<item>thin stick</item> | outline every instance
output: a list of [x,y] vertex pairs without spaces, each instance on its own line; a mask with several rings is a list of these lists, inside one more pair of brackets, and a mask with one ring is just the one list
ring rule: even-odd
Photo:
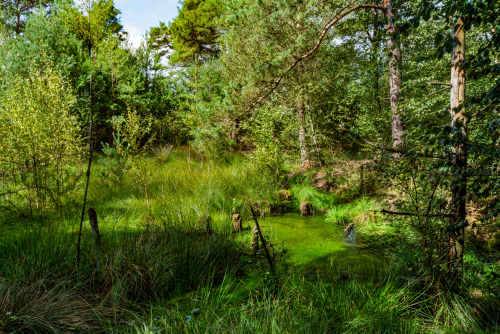
[[[82,210],[78,236],[77,251],[77,265],[80,261],[81,245],[81,239],[83,223],[85,212],[86,203],[88,191],[90,176],[92,160],[92,128],[93,124],[92,103],[92,75],[90,75],[89,94],[89,140],[88,138],[89,155],[88,166],[86,174],[86,183]],[[90,13],[90,1],[89,4],[88,13],[89,35],[89,46],[88,48],[89,58],[91,58],[92,43],[91,36]]]
[[96,265],[98,273],[98,280],[101,280],[102,276],[102,268],[100,260],[101,237],[99,230],[97,216],[96,212],[94,208],[89,208],[87,214],[88,212],[89,221],[92,229],[94,241],[94,248],[96,261]]
[[452,84],[451,83],[443,82],[428,82],[428,85],[443,85],[447,86],[452,87]]
[[[369,145],[379,149],[394,153],[403,154],[408,154],[408,152],[403,151],[399,149],[397,149],[390,147],[381,146],[374,143],[360,136],[342,125],[338,125],[338,126],[342,131],[346,132],[355,138]],[[442,159],[447,159],[446,157],[441,155],[435,154],[428,154],[416,152],[413,153],[413,154],[420,157],[424,157]]]
[[257,218],[256,214],[253,207],[251,205],[250,207],[252,215],[252,216],[255,222],[255,226],[257,227],[258,233],[262,243],[266,256],[268,262],[270,267],[271,272],[273,276],[277,276],[276,275],[275,267],[268,250],[266,241],[262,234]]
[[395,215],[412,216],[431,217],[451,217],[454,215],[448,214],[423,214],[413,213],[403,212],[399,212],[389,211],[384,209],[378,212],[382,213]]
[[444,88],[443,88],[430,94],[424,97],[426,97],[426,98],[437,94],[445,90],[446,90],[450,89],[446,87]]
[[14,194],[20,192],[20,191],[28,189],[29,191],[29,187],[26,187],[18,189],[17,190],[4,193],[1,193],[0,196],[5,196],[10,194]]
[[86,184],[82,209],[81,218],[78,237],[77,252],[77,264],[80,260],[81,246],[81,239],[83,223],[87,198],[89,183],[91,170],[92,158],[92,145],[91,141],[92,137],[92,127],[93,123],[92,116],[92,74],[90,77],[90,112],[89,119],[90,117],[89,130],[89,139],[88,143],[89,147],[89,155],[88,166],[86,174]]

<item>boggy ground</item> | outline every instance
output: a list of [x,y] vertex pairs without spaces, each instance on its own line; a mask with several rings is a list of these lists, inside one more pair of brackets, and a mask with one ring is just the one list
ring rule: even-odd
[[[467,274],[465,294],[430,294],[419,273],[407,274],[398,260],[402,229],[375,212],[385,195],[376,190],[360,198],[355,170],[348,175],[334,175],[330,181],[338,183],[332,190],[318,190],[307,176],[292,176],[288,182],[290,197],[287,207],[295,211],[305,198],[334,225],[355,222],[362,244],[372,244],[392,258],[392,265],[372,277],[360,279],[350,275],[342,276],[336,267],[320,266],[314,271],[295,266],[282,249],[276,248],[277,277],[273,277],[264,256],[246,256],[247,243],[241,244],[232,230],[231,214],[255,202],[263,206],[280,201],[279,188],[274,185],[272,176],[247,161],[244,157],[236,156],[223,163],[207,162],[179,152],[170,155],[146,158],[149,211],[143,182],[124,166],[103,157],[93,169],[88,206],[96,209],[102,233],[102,272],[96,271],[91,230],[85,221],[80,265],[76,263],[76,245],[80,205],[77,199],[69,199],[63,215],[46,212],[42,222],[21,217],[12,212],[2,211],[0,246],[0,332],[65,333],[69,332],[152,333],[408,333],[436,332],[489,333],[498,330],[498,303],[491,297],[495,287],[492,262],[478,252],[470,256],[467,273],[481,267],[485,274]],[[210,230],[200,224],[211,216]]]

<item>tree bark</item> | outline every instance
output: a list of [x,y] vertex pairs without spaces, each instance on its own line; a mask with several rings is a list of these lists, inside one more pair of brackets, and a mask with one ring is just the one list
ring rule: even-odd
[[299,127],[299,142],[301,162],[302,166],[306,165],[307,161],[308,163],[309,155],[307,149],[306,137],[305,118],[305,107],[303,102],[301,98],[299,98],[297,104],[298,119]]
[[467,163],[467,149],[466,145],[467,135],[467,117],[465,113],[465,85],[466,81],[465,70],[465,32],[462,18],[459,18],[455,24],[452,24],[452,36],[454,40],[454,47],[451,56],[451,79],[450,102],[450,112],[453,135],[455,138],[454,157],[452,163],[457,170],[452,181],[451,189],[452,203],[452,214],[451,223],[452,231],[450,237],[450,258],[451,272],[460,276],[462,272],[465,230],[467,224],[466,217],[467,173],[466,175]]
[[402,56],[401,50],[395,38],[396,32],[394,21],[396,19],[397,9],[391,7],[391,0],[384,0],[382,5],[386,8],[385,15],[389,22],[386,27],[387,50],[389,57],[389,74],[390,96],[392,119],[392,135],[393,147],[397,148],[403,145],[404,122],[402,118],[401,108],[397,108],[401,99],[402,89],[401,90],[402,76],[401,66]]
[[315,154],[317,158],[320,165],[321,167],[325,164],[321,151],[319,148],[318,142],[315,129],[314,127],[313,120],[309,104],[307,107],[309,120],[310,125],[311,135],[313,141]]

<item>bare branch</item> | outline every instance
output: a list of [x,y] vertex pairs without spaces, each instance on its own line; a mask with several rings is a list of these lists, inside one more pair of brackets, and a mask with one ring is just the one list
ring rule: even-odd
[[444,88],[443,88],[430,94],[424,97],[426,97],[426,98],[437,94],[445,90],[450,89],[446,87]]
[[[345,132],[346,132],[355,138],[373,147],[390,152],[400,154],[408,154],[408,152],[390,147],[381,146],[374,143],[358,135],[342,125],[338,125],[339,128]],[[446,159],[446,157],[441,155],[435,154],[430,154],[414,152],[413,154],[420,157],[424,157],[442,159]]]
[[470,118],[472,119],[476,117],[480,114],[487,110],[489,108],[493,106],[493,102],[490,102],[489,104],[484,107],[480,110],[474,113]]
[[441,82],[429,82],[428,85],[442,85],[449,86],[451,89],[452,85],[451,83]]
[[413,213],[403,212],[399,212],[389,211],[384,209],[378,212],[382,213],[396,215],[408,216],[412,216],[431,217],[451,217],[454,215],[448,214],[423,214]]

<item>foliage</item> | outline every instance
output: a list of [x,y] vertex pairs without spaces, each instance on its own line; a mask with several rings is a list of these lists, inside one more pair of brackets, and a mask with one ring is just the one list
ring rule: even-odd
[[[169,56],[169,63],[172,65],[182,65],[187,66],[197,62],[209,59],[218,55],[219,49],[217,42],[219,35],[219,28],[217,24],[217,19],[221,14],[221,10],[224,3],[219,0],[184,0],[177,16],[168,26],[161,22],[159,26],[151,29],[151,36],[154,41],[154,48],[159,49],[168,47],[174,50],[173,54]],[[163,55],[167,52],[163,50]]]
[[55,0],[20,0],[3,0],[0,4],[0,8],[1,14],[0,18],[1,20],[0,24],[5,26],[10,32],[18,35],[22,33],[26,24],[27,20],[34,11],[38,8],[45,8],[53,4]]
[[[177,19],[149,30],[141,46],[133,50],[120,22],[120,11],[111,0],[87,0],[78,5],[68,0],[49,1],[1,1],[0,22],[0,332],[160,332],[437,332],[479,333],[498,330],[498,245],[499,181],[499,2],[481,0],[389,1],[398,15],[388,23],[379,2],[354,1],[366,7],[349,13],[327,31],[322,29],[350,4],[343,0],[188,0],[181,2]],[[260,256],[247,258],[232,229],[232,214],[255,204],[265,215],[267,206],[296,210],[301,201],[307,201],[331,223],[356,223],[361,246],[372,246],[391,258],[391,273],[362,282],[329,267],[295,268],[278,257],[278,274],[271,278]],[[104,276],[98,277],[94,268],[90,230],[84,228],[82,262],[75,268],[73,222],[80,209],[80,178],[83,171],[81,137],[88,125],[91,107],[94,135],[89,139],[99,156],[90,176],[89,205],[97,210],[102,231]],[[393,39],[402,47],[403,99],[396,105],[406,124],[401,152],[374,146],[390,143],[391,115],[388,37]],[[450,28],[461,19],[465,24],[466,60],[453,68],[467,71],[464,123],[450,118],[458,109],[450,109],[450,54],[458,44]],[[368,186],[358,177],[360,164],[370,166]],[[463,239],[464,260],[449,258]],[[455,238],[468,224],[475,234],[474,238]],[[387,23],[396,27],[396,34],[386,35]],[[463,217],[457,220],[457,203],[463,204]],[[445,83],[443,89],[427,83]],[[339,125],[351,128],[351,137]],[[311,247],[323,243],[310,239]],[[163,65],[168,55],[170,67]]]
[[69,113],[76,100],[68,82],[62,78],[61,74],[47,64],[43,71],[33,68],[29,77],[18,77],[16,81],[12,82],[6,93],[2,98],[0,110],[0,150],[2,154],[1,164],[4,175],[12,182],[12,186],[19,186],[26,187],[28,191],[27,197],[31,210],[31,202],[35,199],[37,208],[41,210],[48,204],[47,200],[51,201],[53,205],[61,209],[63,192],[74,190],[66,187],[72,184],[74,175],[68,175],[71,163],[78,159],[81,152],[81,145],[79,133],[75,117]]
[[67,22],[67,24],[71,25],[71,29],[76,35],[78,39],[83,41],[84,50],[89,53],[94,52],[96,55],[99,51],[98,46],[100,42],[110,35],[119,33],[123,28],[119,21],[118,16],[121,12],[116,9],[112,0],[83,0],[79,11],[73,8],[71,16],[71,22]]

